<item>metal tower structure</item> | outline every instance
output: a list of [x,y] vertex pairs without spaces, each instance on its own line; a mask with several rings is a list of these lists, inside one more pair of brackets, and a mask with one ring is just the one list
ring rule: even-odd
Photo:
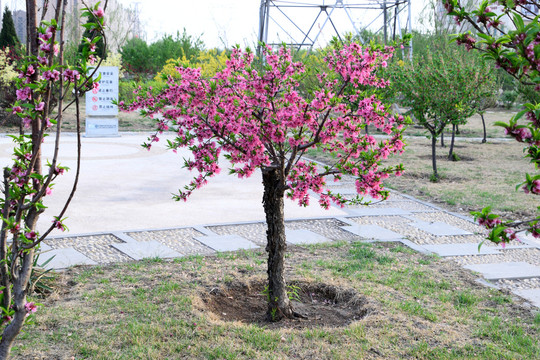
[[324,46],[334,36],[341,40],[345,32],[351,33],[359,38],[362,43],[366,41],[364,30],[369,30],[374,33],[382,35],[385,43],[389,40],[403,35],[403,31],[410,33],[412,29],[411,18],[411,0],[261,0],[259,26],[259,41],[272,46],[280,45],[284,43],[298,49],[306,48],[309,50],[316,46]]
[[140,18],[141,9],[140,8],[141,3],[142,2],[139,1],[132,3],[133,7],[132,19],[131,20],[133,24],[133,28],[132,33],[134,37],[143,38],[141,23]]

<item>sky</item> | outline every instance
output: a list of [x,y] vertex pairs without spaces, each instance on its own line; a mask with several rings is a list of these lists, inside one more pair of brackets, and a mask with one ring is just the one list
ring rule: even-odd
[[[218,47],[228,47],[238,44],[244,47],[257,44],[260,4],[259,0],[118,0],[125,6],[132,7],[138,3],[142,25],[147,34],[146,40],[150,42],[160,39],[164,33],[173,35],[186,29],[188,34],[201,37],[207,48]],[[308,29],[313,23],[314,27],[312,34],[313,39],[321,26],[324,30],[323,34],[317,41],[323,45],[333,34],[330,23],[325,23],[322,15],[318,20],[314,21],[320,9],[313,9],[290,13],[301,29]],[[275,22],[271,22],[269,41],[284,41],[287,37],[287,33],[293,36],[296,41],[301,41],[303,37],[289,22],[274,11],[273,16],[284,29],[278,28]],[[339,31],[349,31],[353,30],[351,22],[343,10],[337,10],[333,17]],[[373,12],[356,10],[350,14],[354,21],[369,22],[380,12]],[[416,16],[420,11],[422,1],[412,0],[413,12]],[[321,4],[323,0],[298,0],[317,4]],[[325,0],[326,4],[334,5],[336,0]],[[359,3],[363,1],[345,0],[346,3]]]
[[120,0],[122,4],[129,6],[139,3],[140,15],[142,25],[147,33],[147,41],[151,42],[160,38],[164,34],[176,35],[177,31],[182,32],[185,27],[188,34],[198,36],[200,35],[207,47],[221,47],[239,44],[243,46],[252,45],[257,38],[258,17],[260,0],[140,0],[136,1]]

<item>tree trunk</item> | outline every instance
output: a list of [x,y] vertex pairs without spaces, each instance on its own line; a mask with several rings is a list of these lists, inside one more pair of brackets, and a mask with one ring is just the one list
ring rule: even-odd
[[441,147],[445,147],[444,138],[444,131],[442,131],[440,135],[441,139]]
[[287,289],[284,274],[284,257],[286,249],[286,244],[284,218],[284,182],[281,178],[279,170],[274,168],[267,168],[262,170],[264,188],[263,203],[267,225],[267,243],[266,250],[268,253],[268,286],[267,290],[268,302],[268,308],[267,315],[270,321],[278,321],[285,317],[289,318],[293,317],[293,311],[287,293]]
[[[13,253],[10,255],[12,264],[18,260],[19,262],[18,266],[14,266],[11,274],[12,284],[12,296],[14,313],[10,323],[5,327],[0,340],[0,360],[8,359],[12,347],[24,324],[27,314],[25,307],[28,283],[31,275],[34,255],[34,249],[32,248],[19,255],[18,243],[21,241],[15,236],[12,243]],[[27,42],[27,54],[33,56],[38,56],[39,46],[37,32],[37,0],[26,0]],[[41,157],[41,123],[39,117],[32,120],[32,155],[35,160],[33,164],[32,172],[41,175],[42,170]],[[31,208],[26,216],[25,224],[31,231],[35,230],[39,211],[35,208]],[[5,267],[2,271],[2,281],[4,287],[11,280],[6,278]],[[30,83],[35,83],[37,79],[38,73],[36,72],[30,78]],[[9,201],[9,195],[6,190],[5,197],[5,202]],[[2,256],[5,255],[6,249],[2,243]],[[5,241],[5,232],[2,236],[2,241]],[[35,187],[36,192],[39,192],[39,187]],[[2,305],[6,306],[8,300]]]
[[451,161],[455,161],[455,159],[453,155],[453,151],[455,139],[456,127],[457,127],[454,123],[452,126],[452,132],[450,148],[448,158]]
[[483,113],[480,114],[481,118],[483,127],[483,136],[482,143],[486,143],[487,141],[487,135],[485,121],[483,114]]
[[34,249],[30,248],[23,256],[21,263],[22,268],[19,271],[18,276],[15,280],[13,285],[14,307],[15,312],[11,321],[11,322],[4,330],[0,344],[0,360],[4,360],[8,359],[12,347],[16,338],[21,331],[27,315],[25,307],[26,302],[26,295],[28,282],[30,278],[33,263],[34,253]]
[[433,133],[431,134],[432,138],[432,162],[433,174],[433,178],[436,180],[434,181],[438,180],[438,176],[436,160],[436,147],[437,139],[435,134]]

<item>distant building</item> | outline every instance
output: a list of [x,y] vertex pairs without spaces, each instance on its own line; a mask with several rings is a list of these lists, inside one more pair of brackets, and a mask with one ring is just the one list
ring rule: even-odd
[[26,23],[27,25],[26,18],[26,11],[22,10],[17,10],[13,11],[13,19],[17,35],[21,44],[26,44],[27,32]]

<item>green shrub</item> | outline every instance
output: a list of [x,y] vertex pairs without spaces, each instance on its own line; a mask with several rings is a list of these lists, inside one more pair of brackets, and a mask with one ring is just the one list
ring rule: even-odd
[[129,102],[133,102],[136,97],[135,91],[140,87],[142,92],[147,93],[145,92],[151,91],[152,94],[156,94],[160,92],[163,87],[165,86],[165,82],[153,81],[155,80],[145,81],[123,80],[119,82],[119,101]]

